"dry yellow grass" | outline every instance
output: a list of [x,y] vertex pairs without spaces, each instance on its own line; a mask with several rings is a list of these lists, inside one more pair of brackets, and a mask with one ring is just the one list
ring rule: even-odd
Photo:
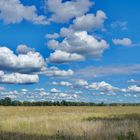
[[132,133],[131,139],[140,140],[140,107],[0,107],[0,140],[77,140],[81,139],[86,140],[126,140],[127,134]]

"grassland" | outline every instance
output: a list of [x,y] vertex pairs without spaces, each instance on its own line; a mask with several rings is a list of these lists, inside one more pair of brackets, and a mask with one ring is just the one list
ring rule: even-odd
[[132,107],[123,107],[118,107],[0,107],[0,140],[140,140],[140,107],[136,106]]

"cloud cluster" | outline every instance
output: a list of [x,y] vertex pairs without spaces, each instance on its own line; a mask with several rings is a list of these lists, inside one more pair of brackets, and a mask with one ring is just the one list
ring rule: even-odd
[[35,6],[25,6],[19,1],[21,0],[0,0],[0,19],[4,21],[4,23],[8,24],[12,23],[12,24],[16,23],[20,23],[21,21],[26,20],[31,22],[35,24],[40,24],[44,25],[48,24],[48,21],[47,21],[45,16],[41,15],[37,15],[37,10]]
[[52,34],[48,34],[45,36],[49,39],[50,39],[47,43],[48,47],[53,51],[48,59],[50,63],[67,63],[86,60],[86,58],[90,58],[93,59],[101,57],[104,52],[109,46],[109,45],[104,39],[98,40],[95,36],[91,35],[91,31],[98,29],[103,29],[104,25],[104,23],[107,18],[106,14],[102,10],[98,10],[95,14],[89,12],[90,8],[93,4],[94,3],[89,0],[85,0],[77,1],[79,0],[73,1],[67,1],[63,2],[62,0],[48,0],[46,3],[48,9],[52,14],[50,20],[54,22],[60,22],[64,23],[70,21],[71,21],[71,24],[69,24],[69,27],[62,27],[59,34],[57,33]]
[[[105,40],[101,40],[99,41],[94,37],[93,36],[88,34],[87,31],[85,31],[73,32],[72,30],[68,29],[63,29],[62,31],[61,29],[61,34],[66,37],[64,39],[62,42],[60,42],[56,40],[51,40],[47,43],[50,49],[57,51],[52,54],[51,54],[50,59],[52,59],[51,57],[56,58],[58,59],[55,59],[55,63],[65,62],[80,61],[84,60],[85,57],[91,57],[96,58],[102,56],[103,53],[105,49],[107,49],[109,46]],[[65,57],[61,57],[62,53]],[[60,54],[61,52],[61,56]]]
[[1,98],[9,97],[14,100],[24,100],[28,101],[26,100],[33,101],[42,101],[40,100],[45,101],[47,100],[52,101],[61,101],[65,99],[65,100],[69,101],[73,101],[78,99],[79,97],[80,99],[80,95],[75,94],[71,94],[67,92],[63,91],[65,92],[60,92],[59,90],[55,89],[51,89],[52,92],[48,92],[44,89],[45,90],[38,90],[34,89],[32,90],[22,89],[16,90],[12,90],[4,89],[6,90],[1,90],[0,94]]
[[57,85],[61,86],[65,86],[70,87],[70,88],[75,90],[75,89],[79,88],[80,89],[85,89],[91,91],[97,91],[101,93],[99,94],[104,94],[106,93],[108,95],[116,95],[116,93],[128,93],[133,94],[140,93],[140,86],[136,85],[131,85],[126,88],[122,88],[116,87],[104,81],[97,82],[93,82],[91,83],[83,79],[77,79],[73,82],[64,81],[58,82],[52,82],[52,85],[57,86]]
[[15,54],[12,50],[7,47],[0,47],[0,83],[17,84],[33,84],[39,82],[39,76],[37,75],[42,74],[48,76],[69,76],[73,75],[74,72],[71,70],[60,70],[59,68],[55,67],[47,67],[45,59],[43,57],[40,53],[35,51],[36,50],[25,45],[18,45],[16,52],[19,54]]

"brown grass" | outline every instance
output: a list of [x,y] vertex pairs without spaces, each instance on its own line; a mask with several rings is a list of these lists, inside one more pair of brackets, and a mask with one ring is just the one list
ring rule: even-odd
[[136,140],[140,140],[140,107],[0,107],[0,140],[80,140]]

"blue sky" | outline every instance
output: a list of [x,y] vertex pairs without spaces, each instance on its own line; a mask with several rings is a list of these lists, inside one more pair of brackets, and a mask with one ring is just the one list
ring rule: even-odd
[[140,2],[137,0],[130,1],[114,0],[105,1],[99,0],[46,0],[34,0],[30,1],[22,0],[1,0],[0,3],[0,59],[0,98],[10,97],[14,100],[49,100],[53,101],[60,100],[94,102],[140,102],[140,96],[140,29],[139,31],[140,20],[138,17],[138,13],[140,13]]

